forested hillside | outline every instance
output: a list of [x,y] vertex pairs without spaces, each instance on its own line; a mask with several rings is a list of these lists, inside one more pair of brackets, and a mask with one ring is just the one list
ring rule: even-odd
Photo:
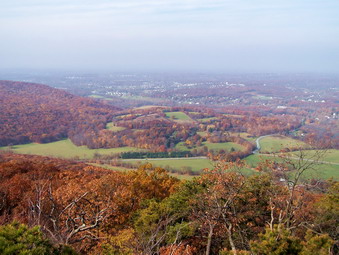
[[54,141],[69,137],[72,139],[85,133],[90,133],[95,134],[99,129],[104,129],[107,121],[118,108],[106,104],[100,103],[92,99],[84,98],[70,94],[60,89],[55,89],[45,85],[20,82],[4,81],[0,81],[0,104],[1,108],[0,115],[0,145],[19,144],[23,143],[36,142],[41,143]]

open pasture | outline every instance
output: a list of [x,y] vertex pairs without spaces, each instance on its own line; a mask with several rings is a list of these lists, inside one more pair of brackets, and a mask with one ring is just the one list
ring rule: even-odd
[[113,122],[109,122],[111,123],[107,123],[106,128],[107,129],[111,131],[116,132],[121,131],[126,129],[123,127],[115,126]]
[[215,117],[211,117],[207,118],[197,119],[199,121],[205,123],[203,122],[207,122],[212,120],[216,120],[219,118]]
[[[327,150],[326,150],[324,155],[321,157],[320,161],[335,163],[338,163],[339,165],[339,150],[331,149]],[[303,152],[305,153],[306,159],[307,157],[311,157],[318,151],[316,150],[305,150]],[[299,153],[300,152],[292,152],[287,154],[290,155],[293,157],[297,157]]]
[[[312,169],[305,171],[303,178],[308,179],[327,179],[332,178],[338,180],[339,180],[339,165],[324,163],[320,163],[314,166],[314,170]],[[253,168],[257,166],[259,162],[266,160],[268,160],[276,162],[282,162],[282,159],[280,157],[276,156],[254,154],[249,156],[244,159],[245,161],[249,166],[249,167]],[[297,161],[296,159],[292,159],[292,161]],[[293,171],[289,173],[293,175]]]
[[269,136],[262,138],[260,141],[260,145],[261,147],[260,152],[264,153],[267,152],[278,152],[286,148],[292,149],[299,148],[306,148],[310,146],[301,141],[287,137],[283,136]]
[[128,160],[124,160],[124,162],[128,162],[134,164],[135,166],[149,162],[150,163],[155,166],[164,167],[162,168],[168,169],[172,168],[177,170],[190,169],[193,171],[200,171],[205,168],[213,168],[213,162],[206,158],[201,159],[201,158],[196,159],[196,158],[190,159],[192,158],[183,158],[181,159],[152,159]]
[[228,131],[229,135],[234,136],[238,136],[246,140],[251,142],[255,142],[255,141],[257,137],[251,135],[251,134],[244,132],[229,132]]
[[182,122],[189,122],[193,121],[190,117],[183,112],[165,112],[166,117],[175,120],[173,121]]
[[196,147],[189,149],[184,145],[184,142],[181,142],[176,145],[176,149],[183,151],[187,151],[188,150],[190,151],[194,149],[200,150],[201,149],[205,146],[209,149],[207,150],[213,150],[217,151],[224,150],[231,151],[232,149],[232,147],[235,151],[239,151],[244,150],[244,148],[243,146],[232,142],[220,143],[215,143],[203,142],[201,146]]
[[[28,144],[11,146],[11,149],[13,152],[23,154],[31,154],[45,156],[50,156],[69,159],[73,158],[86,159],[90,159],[94,158],[95,154],[109,155],[123,152],[134,151],[143,151],[140,149],[131,147],[127,147],[104,149],[90,149],[85,146],[77,146],[72,143],[68,138],[67,140],[63,140],[55,142],[43,144],[32,143]],[[5,150],[10,147],[0,147],[0,149]]]

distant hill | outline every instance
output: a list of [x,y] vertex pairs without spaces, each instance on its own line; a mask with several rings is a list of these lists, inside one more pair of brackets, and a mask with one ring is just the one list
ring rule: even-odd
[[104,129],[109,120],[118,109],[112,106],[93,99],[76,96],[59,89],[52,88],[46,85],[22,82],[4,81],[0,81],[0,146],[4,146],[12,144],[18,144],[34,142],[41,143],[54,141],[69,137],[74,141],[79,140],[84,143],[83,135],[90,133],[94,136],[100,129]]

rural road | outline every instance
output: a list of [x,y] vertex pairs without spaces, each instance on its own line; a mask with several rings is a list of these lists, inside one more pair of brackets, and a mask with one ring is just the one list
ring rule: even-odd
[[[129,162],[132,161],[156,161],[175,160],[181,160],[200,159],[205,159],[209,158],[204,156],[201,156],[197,157],[190,157],[170,158],[156,158],[136,159],[122,159],[121,161]],[[269,134],[271,135],[266,135],[258,137],[255,141],[256,145],[256,149],[254,150],[253,150],[252,154],[258,154],[263,156],[267,156],[274,157],[277,155],[271,154],[264,154],[260,153],[261,146],[260,145],[260,140],[266,137],[273,136],[277,134]],[[328,164],[335,165],[339,165],[339,163],[324,161],[318,161],[318,163]],[[294,159],[298,160],[300,158],[296,157],[287,157],[290,159]],[[310,160],[308,161],[316,161],[314,160],[308,159]]]
[[[267,135],[261,136],[256,139],[256,149],[251,153],[255,154],[259,154],[265,156],[275,157],[277,155],[268,154],[264,154],[260,153],[261,146],[260,145],[260,140],[266,137],[273,136],[277,134],[270,134],[272,135]],[[324,161],[318,161],[310,159],[304,159],[312,162],[316,162],[324,164],[339,165],[339,163]],[[300,158],[296,157],[288,157],[286,158],[298,160]]]
[[252,153],[254,154],[258,154],[261,148],[260,144],[260,140],[266,137],[273,136],[276,134],[269,134],[271,135],[266,135],[258,137],[255,142],[256,142],[256,147],[255,151],[254,149]]

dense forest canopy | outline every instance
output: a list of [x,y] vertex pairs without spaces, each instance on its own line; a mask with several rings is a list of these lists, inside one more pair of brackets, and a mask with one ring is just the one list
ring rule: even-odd
[[48,142],[63,139],[61,138],[72,137],[87,132],[95,132],[104,128],[107,121],[118,108],[101,103],[94,100],[73,95],[59,89],[55,89],[45,85],[19,82],[5,81],[0,81],[0,103],[1,107],[0,116],[0,145],[16,144],[34,142]]
[[[150,164],[144,165],[137,170],[128,172],[114,172],[80,163],[36,156],[30,157],[12,154],[0,154],[0,222],[5,225],[0,228],[0,251],[12,247],[14,235],[6,235],[6,233],[28,233],[23,236],[35,233],[43,249],[66,250],[73,253],[87,254],[285,254],[335,254],[338,250],[337,244],[338,234],[336,227],[338,223],[338,182],[315,182],[304,185],[289,186],[279,181],[272,172],[265,172],[247,178],[236,171],[242,163],[221,163],[211,170],[206,170],[202,176],[189,181],[181,181],[168,175],[163,168],[155,168]],[[38,225],[38,229],[31,229],[16,223],[9,225],[14,219],[31,227]],[[23,242],[23,237],[14,242]],[[26,249],[27,242],[21,249]]]

